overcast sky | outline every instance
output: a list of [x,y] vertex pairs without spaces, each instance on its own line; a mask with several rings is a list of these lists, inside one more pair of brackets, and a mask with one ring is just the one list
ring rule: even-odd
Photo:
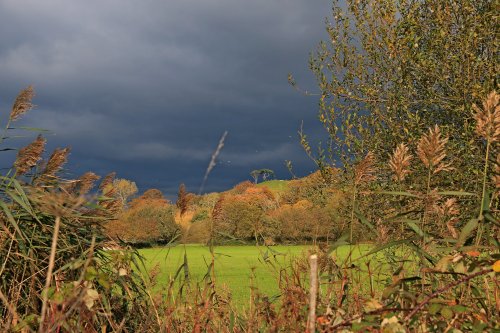
[[207,191],[223,190],[249,178],[249,171],[258,168],[269,168],[275,170],[279,178],[286,179],[290,176],[284,165],[284,160],[292,160],[299,175],[304,175],[315,169],[299,145],[297,134],[301,121],[313,137],[321,131],[317,119],[317,97],[302,96],[287,83],[287,74],[291,72],[302,87],[315,91],[314,76],[308,70],[309,54],[325,36],[324,19],[330,16],[331,1],[327,0],[9,0],[0,0],[0,108],[3,121],[7,118],[13,100],[19,90],[32,83],[36,89],[35,109],[23,119],[22,125],[41,127],[53,131],[47,135],[49,150],[58,146],[70,146],[72,150],[68,174],[75,177],[88,170],[102,175],[115,170],[119,177],[134,180],[142,191],[155,186],[172,198],[180,182],[184,182],[190,191],[197,192],[212,153],[225,129],[229,132],[224,148],[206,186]]

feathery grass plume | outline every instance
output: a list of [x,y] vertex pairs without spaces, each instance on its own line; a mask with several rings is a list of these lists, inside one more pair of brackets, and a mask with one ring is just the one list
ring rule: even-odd
[[103,210],[108,214],[115,215],[123,210],[123,205],[120,199],[111,199],[109,200],[105,200],[100,202],[100,206],[105,209]]
[[410,163],[413,157],[409,152],[408,148],[403,142],[394,149],[393,153],[390,157],[389,162],[389,166],[394,174],[393,179],[399,182],[403,181],[406,176],[411,173],[410,168],[409,170]]
[[41,158],[44,151],[46,141],[40,134],[34,141],[27,146],[19,150],[14,165],[16,169],[16,175],[20,176],[24,174],[31,168],[37,165]]
[[433,173],[437,173],[441,171],[446,171],[451,169],[449,164],[441,163],[446,156],[446,152],[445,147],[448,141],[448,137],[442,138],[441,135],[441,131],[438,125],[433,128],[429,128],[429,132],[426,134],[424,134],[418,142],[417,147],[417,154],[420,159],[423,163],[428,169],[433,169]]
[[19,93],[14,103],[10,114],[9,121],[14,121],[27,112],[33,108],[32,99],[34,96],[34,88],[30,85]]
[[355,185],[359,185],[363,183],[367,183],[376,179],[375,173],[376,171],[374,167],[375,160],[375,156],[372,152],[368,152],[364,159],[359,162],[354,168],[354,179]]
[[92,172],[87,172],[81,176],[78,180],[79,190],[79,194],[82,195],[86,194],[93,188],[95,181],[96,181],[101,177]]
[[492,91],[483,102],[483,109],[480,108],[475,104],[472,105],[473,110],[475,111],[474,118],[476,121],[476,133],[481,137],[490,142],[498,142],[500,139],[500,104],[499,106],[500,95],[497,94],[496,91]]
[[29,195],[30,201],[34,203],[41,212],[55,216],[64,217],[72,217],[78,209],[86,202],[83,196],[76,196],[64,191],[52,190],[48,191],[44,188],[36,187],[30,190]]
[[53,152],[49,158],[43,171],[38,179],[38,182],[44,182],[52,180],[56,178],[56,174],[60,171],[66,162],[69,154],[69,148],[56,148]]
[[113,189],[112,185],[116,175],[116,172],[112,172],[108,174],[102,179],[102,180],[99,186],[99,189],[104,192],[102,193],[109,194]]
[[115,179],[116,173],[117,172],[112,172],[108,174],[102,179],[102,180],[99,186],[99,190],[100,188],[101,190],[107,187],[107,186],[112,184],[114,179]]

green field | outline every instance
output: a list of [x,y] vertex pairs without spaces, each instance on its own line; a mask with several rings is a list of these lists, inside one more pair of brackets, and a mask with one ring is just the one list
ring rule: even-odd
[[[254,246],[220,246],[215,248],[216,257],[215,268],[217,283],[220,287],[228,287],[236,304],[240,306],[247,304],[250,296],[251,277],[254,276],[253,283],[264,294],[271,296],[278,294],[278,285],[279,269],[289,267],[291,259],[301,256],[305,256],[310,246],[300,245],[302,246],[274,246],[270,248]],[[211,255],[208,247],[199,245],[179,245],[174,247],[159,247],[138,250],[145,260],[146,267],[149,271],[158,264],[160,271],[158,278],[159,286],[166,286],[184,261],[184,250],[187,254],[189,270],[191,281],[201,281],[207,272],[211,259]],[[338,249],[337,254],[339,258],[346,257],[349,251],[349,246]],[[265,261],[266,255],[270,260]]]
[[260,187],[263,186],[267,187],[272,191],[276,193],[280,193],[286,190],[288,186],[289,182],[290,181],[282,180],[268,180],[270,181],[266,181],[256,184]]

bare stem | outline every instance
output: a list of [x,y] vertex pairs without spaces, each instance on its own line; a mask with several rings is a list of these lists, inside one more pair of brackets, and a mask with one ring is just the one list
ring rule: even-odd
[[486,196],[487,178],[488,166],[490,149],[491,143],[489,139],[487,142],[485,160],[483,174],[483,181],[482,194],[480,206],[480,210],[478,218],[479,222],[477,235],[476,240],[476,245],[479,245],[481,241],[483,229],[483,222],[484,218],[483,213],[484,204]]
[[42,297],[43,297],[41,314],[40,320],[39,333],[43,332],[44,328],[44,323],[47,310],[48,296],[48,289],[50,288],[55,260],[56,251],[61,218],[58,215],[55,219],[55,223],[54,228],[52,240],[51,250],[50,254],[45,286]]
[[427,205],[429,197],[430,191],[431,174],[432,174],[430,166],[428,169],[427,182],[426,197],[425,195],[424,210],[421,225],[421,229],[423,234],[422,237],[422,247],[424,247],[426,243],[425,234],[425,226],[428,208]]

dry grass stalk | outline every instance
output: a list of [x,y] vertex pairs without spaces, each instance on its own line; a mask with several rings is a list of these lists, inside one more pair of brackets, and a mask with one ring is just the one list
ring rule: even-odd
[[42,294],[43,299],[42,300],[42,308],[40,316],[40,321],[39,332],[43,332],[45,328],[45,319],[47,311],[48,303],[49,289],[52,281],[53,271],[55,263],[55,258],[56,254],[57,244],[59,233],[61,218],[58,216],[56,216],[55,221],[52,242],[50,254],[49,259],[49,265],[48,265],[44,291]]
[[9,119],[10,121],[14,121],[27,112],[33,108],[32,100],[34,96],[34,91],[31,85],[19,93],[12,107]]
[[408,147],[404,143],[400,143],[394,150],[392,155],[389,160],[389,166],[394,174],[393,179],[399,182],[403,181],[407,175],[411,173],[410,168],[409,170],[410,163],[413,157],[409,152]]
[[[102,179],[102,180],[99,186],[99,189],[103,191],[108,188],[112,185],[116,175],[116,172],[112,172],[108,174]],[[108,192],[107,190],[106,192]]]
[[122,211],[123,207],[121,200],[117,199],[112,199],[110,200],[102,201],[100,204],[102,208],[103,208],[112,215],[116,215],[118,213]]
[[70,217],[86,202],[82,196],[76,196],[64,191],[53,190],[49,191],[40,187],[31,188],[29,195],[30,201],[34,203],[41,212],[54,216],[66,217]]
[[34,141],[27,146],[19,150],[14,165],[16,169],[16,174],[21,175],[25,174],[28,170],[37,165],[41,158],[44,151],[46,141],[40,134]]
[[449,164],[441,163],[446,156],[446,152],[445,147],[448,141],[447,137],[443,138],[441,135],[441,131],[438,125],[433,128],[429,128],[428,134],[424,134],[417,144],[417,154],[420,159],[423,163],[428,169],[433,169],[433,173],[437,173],[441,171],[446,171],[451,169]]
[[364,159],[357,164],[354,168],[354,179],[355,185],[359,185],[363,183],[368,183],[376,179],[375,173],[376,171],[374,167],[375,162],[375,158],[373,152],[368,152]]
[[496,91],[492,91],[483,102],[483,109],[479,108],[475,103],[472,107],[475,112],[474,117],[476,124],[476,133],[481,137],[486,140],[490,142],[498,142],[500,139],[500,104],[499,106],[500,95],[497,94]]
[[93,188],[95,181],[97,181],[100,177],[94,173],[92,172],[87,172],[81,176],[78,180],[79,188],[79,194],[82,195],[86,194]]
[[45,182],[46,181],[52,180],[56,178],[56,174],[60,171],[65,164],[66,164],[69,153],[69,148],[57,148],[51,155],[42,173],[39,178],[39,181]]

